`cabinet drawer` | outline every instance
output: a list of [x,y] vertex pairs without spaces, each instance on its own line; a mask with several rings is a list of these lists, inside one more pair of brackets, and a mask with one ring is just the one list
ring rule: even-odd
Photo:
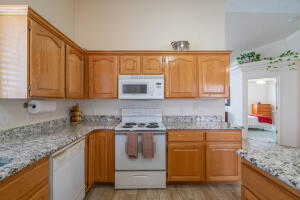
[[168,132],[168,141],[173,142],[191,142],[200,141],[204,141],[204,132],[197,130],[171,130],[169,131]]
[[37,194],[41,187],[41,185],[45,185],[45,187],[48,183],[48,159],[42,159],[42,160],[23,170],[0,183],[0,197],[7,200],[24,199],[28,199],[34,195],[33,197]]
[[242,182],[243,186],[244,186],[253,192],[258,199],[269,200],[293,200],[300,199],[294,195],[265,176],[245,164],[242,164]]
[[241,131],[208,131],[206,134],[206,141],[212,142],[213,141],[241,141]]

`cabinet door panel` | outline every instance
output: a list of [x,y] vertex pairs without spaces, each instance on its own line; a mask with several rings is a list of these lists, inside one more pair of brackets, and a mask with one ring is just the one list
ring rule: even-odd
[[194,181],[204,181],[204,173],[205,145],[202,143],[187,143],[183,142],[175,143],[173,142],[168,144],[168,181],[181,181],[185,182]]
[[229,95],[229,83],[228,79],[229,61],[229,57],[228,55],[208,56],[202,55],[204,56],[198,56],[199,81],[199,96],[202,97],[228,97]]
[[66,97],[69,98],[83,98],[84,96],[84,61],[83,54],[69,46],[67,46],[66,49]]
[[194,56],[168,56],[170,57],[166,57],[166,61],[165,80],[166,80],[165,87],[166,97],[173,98],[190,98],[197,97],[197,85],[196,60]]
[[231,143],[209,143],[207,144],[206,155],[206,175],[207,181],[236,181],[240,180],[240,172],[241,162],[240,158],[236,153],[236,151],[240,149],[242,147],[241,146],[238,142],[237,144]]
[[64,42],[59,39],[54,35],[37,23],[32,20],[31,19],[30,42],[30,87],[31,85],[30,94],[31,97],[65,97],[65,46]]
[[118,67],[117,56],[91,56],[89,59],[89,94],[90,98],[117,98],[117,85]]
[[143,56],[142,59],[142,74],[150,74],[148,75],[154,74],[152,75],[159,74],[163,74],[163,56]]
[[141,74],[141,60],[140,56],[120,56],[120,74],[126,75],[127,73],[128,75],[135,74]]
[[95,182],[107,182],[111,183],[114,182],[115,165],[114,164],[114,133],[113,131],[103,130],[97,130],[99,131],[95,131],[95,166],[94,165],[95,173]]

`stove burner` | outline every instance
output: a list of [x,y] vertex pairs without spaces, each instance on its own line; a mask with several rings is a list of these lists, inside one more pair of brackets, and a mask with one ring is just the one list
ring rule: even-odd
[[124,126],[134,126],[138,124],[134,122],[129,122],[124,124],[126,125]]
[[147,124],[143,123],[140,123],[139,122],[138,127],[143,127]]
[[126,124],[121,127],[123,128],[133,128],[133,125],[126,125]]
[[158,128],[160,126],[157,124],[151,124],[151,123],[145,127],[150,128]]

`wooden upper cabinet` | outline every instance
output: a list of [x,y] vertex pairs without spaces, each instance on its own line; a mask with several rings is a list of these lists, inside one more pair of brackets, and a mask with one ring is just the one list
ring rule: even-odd
[[235,152],[241,148],[241,144],[239,143],[227,143],[217,142],[215,143],[209,143],[207,144],[206,153],[206,177],[207,181],[236,181],[240,180],[240,166],[241,168],[240,157]]
[[117,88],[118,66],[118,60],[117,56],[106,56],[96,55],[94,56],[90,56],[89,59],[89,97],[92,98],[117,98]]
[[128,75],[141,74],[141,57],[139,56],[120,56],[120,74],[124,75]]
[[156,75],[163,74],[163,61],[164,57],[162,56],[143,56],[142,59],[142,74],[149,75]]
[[79,51],[67,45],[66,48],[66,97],[69,98],[83,98],[84,96],[84,58],[83,54]]
[[220,97],[225,98],[229,96],[229,77],[228,73],[229,67],[229,55],[202,55],[198,57],[199,80],[199,96],[202,97]]
[[65,46],[64,42],[40,25],[34,21],[30,19],[30,42],[29,46],[30,52],[30,69],[29,67],[30,75],[30,90],[29,97],[52,97],[61,98],[65,97]]
[[205,165],[204,167],[205,159],[205,143],[185,142],[169,142],[168,145],[168,181],[182,182],[186,182],[203,181],[205,180]]
[[165,94],[167,98],[192,98],[198,96],[197,87],[197,69],[196,56],[183,55],[181,56],[170,56],[166,57],[165,80]]

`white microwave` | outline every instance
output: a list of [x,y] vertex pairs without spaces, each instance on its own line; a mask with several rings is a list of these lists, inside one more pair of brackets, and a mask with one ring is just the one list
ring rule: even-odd
[[164,99],[164,75],[119,75],[118,80],[118,98],[121,99]]

